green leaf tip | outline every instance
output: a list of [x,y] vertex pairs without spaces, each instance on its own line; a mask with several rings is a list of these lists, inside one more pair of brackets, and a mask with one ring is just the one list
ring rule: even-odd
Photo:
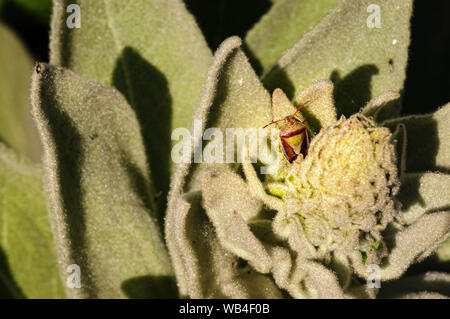
[[337,113],[334,105],[333,94],[334,84],[328,80],[317,80],[306,87],[295,96],[293,102],[296,107],[306,104],[302,109],[302,113],[309,123],[311,127],[315,132],[319,132],[321,128],[324,128],[334,123],[337,119]]

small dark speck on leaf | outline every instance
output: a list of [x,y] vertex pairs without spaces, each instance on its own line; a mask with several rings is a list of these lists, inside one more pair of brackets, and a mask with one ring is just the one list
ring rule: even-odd
[[389,58],[388,64],[389,62],[389,66],[390,72],[393,72],[394,66],[394,62],[392,58],[390,60]]

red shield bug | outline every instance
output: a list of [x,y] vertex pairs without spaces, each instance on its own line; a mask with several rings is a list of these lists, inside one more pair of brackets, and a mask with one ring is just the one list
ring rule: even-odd
[[296,113],[306,104],[310,101],[307,101],[298,108],[293,114],[286,117],[282,119],[274,121],[264,126],[264,128],[270,125],[283,121],[283,124],[279,127],[280,129],[279,137],[280,145],[282,151],[285,159],[291,164],[295,161],[299,154],[302,154],[304,158],[307,155],[309,146],[309,139],[308,135],[307,128],[300,120],[295,117]]

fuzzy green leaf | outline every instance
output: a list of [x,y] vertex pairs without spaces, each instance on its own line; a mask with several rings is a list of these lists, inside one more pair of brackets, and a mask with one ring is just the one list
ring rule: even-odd
[[305,298],[333,298],[331,299],[337,298],[342,299],[344,296],[343,291],[339,284],[338,280],[335,275],[331,270],[319,263],[301,258],[302,257],[297,257],[289,282],[287,289],[294,298],[304,299]]
[[395,117],[399,115],[401,110],[400,99],[400,94],[396,92],[391,91],[387,91],[376,97],[371,100],[361,111],[364,115],[373,117],[375,121],[380,122],[389,118]]
[[[272,103],[273,111],[272,109],[273,116],[272,120],[274,121],[279,119],[283,119],[285,117],[289,115],[292,115],[296,110],[292,103],[290,101],[282,90],[277,88],[273,91],[272,96]],[[303,121],[304,119],[299,111],[298,115],[299,119]]]
[[336,273],[337,278],[338,276],[340,286],[345,290],[346,289],[350,286],[352,278],[352,270],[350,264],[349,258],[344,254],[336,250],[333,254],[331,263],[331,267]]
[[[273,264],[273,272],[276,283],[281,287],[285,289],[295,298],[344,298],[343,291],[335,274],[329,269],[320,264],[303,258],[298,256],[293,266],[292,258],[288,249],[280,247],[272,248]],[[344,267],[348,270],[348,261],[342,256],[339,263],[345,263]]]
[[45,148],[45,171],[53,230],[57,237],[59,248],[59,258],[63,273],[69,264],[78,264],[81,269],[81,289],[67,289],[68,295],[74,297],[122,297],[138,294],[142,297],[171,296],[170,286],[171,266],[158,227],[154,220],[156,210],[153,200],[154,194],[151,183],[142,140],[137,119],[122,95],[114,89],[86,80],[66,69],[41,64],[41,72],[33,75],[32,99],[33,111]]
[[[199,126],[196,131],[191,129],[191,138],[188,142],[192,148],[188,158],[192,161],[194,156],[194,149],[202,147],[202,135],[207,126],[217,127],[218,116],[217,112],[220,108],[228,122],[221,124],[220,128],[230,127],[238,127],[242,125],[246,127],[254,127],[268,122],[270,118],[270,97],[262,86],[243,53],[240,50],[241,40],[235,36],[224,42],[216,52],[209,70],[202,97],[195,114],[194,121]],[[185,189],[201,190],[201,183],[195,177],[202,168],[213,165],[201,164],[179,163],[171,181],[171,191],[169,195],[167,217],[169,219],[174,217],[176,203],[183,194]],[[255,108],[262,108],[262,115],[254,111]],[[171,229],[166,226],[166,234],[170,235]],[[208,117],[211,113],[212,121]]]
[[[293,250],[300,256],[306,259],[314,259],[318,257],[315,247],[307,240],[303,227],[300,221],[296,217],[292,217],[283,221],[285,225],[285,227],[289,227],[289,234],[288,241],[291,248]],[[273,231],[276,231],[275,227]]]
[[336,109],[335,108],[333,98],[333,89],[334,87],[332,82],[327,80],[319,80],[313,82],[297,94],[294,99],[293,102],[296,107],[304,106],[301,110],[302,114],[307,120],[312,129],[317,133],[319,132],[321,128],[326,127],[334,123],[337,119]]
[[269,89],[282,88],[290,98],[315,80],[322,79],[330,79],[335,83],[334,94],[335,104],[340,113],[347,116],[358,111],[362,107],[372,98],[388,90],[400,91],[403,86],[409,41],[409,23],[412,7],[411,0],[396,2],[385,0],[376,2],[380,9],[380,28],[371,28],[372,16],[377,12],[368,12],[369,5],[374,3],[369,0],[358,1],[348,0],[343,0],[309,32],[304,35],[291,49],[284,54],[273,69],[264,77],[264,82]]
[[32,72],[32,64],[31,59],[24,46],[8,28],[2,24],[0,24],[0,88],[0,139],[16,150],[26,155],[34,161],[39,161],[41,154],[41,146],[38,134],[31,116],[29,102],[30,79]]
[[[192,295],[191,289],[192,285],[196,280],[189,281],[188,274],[196,275],[191,271],[187,272],[185,266],[185,259],[183,256],[183,250],[179,248],[178,240],[183,234],[182,226],[178,226],[180,221],[180,215],[184,216],[189,210],[189,204],[183,199],[184,195],[184,189],[188,184],[187,177],[192,171],[191,163],[180,163],[177,167],[171,180],[170,191],[168,198],[168,205],[165,223],[165,238],[174,267],[179,291],[181,295]],[[225,42],[218,50],[215,54],[215,58],[208,72],[208,77],[209,81],[206,82],[204,90],[206,92],[203,96],[200,102],[201,107],[197,109],[195,117],[200,120],[205,118],[209,112],[209,108],[214,101],[214,93],[216,89],[219,75],[225,62],[226,62],[229,56],[240,44],[239,40]],[[191,145],[191,152],[188,156],[192,160],[194,147],[201,140],[201,136],[191,136],[190,142],[182,141]],[[201,129],[202,132],[205,127],[204,122]],[[198,189],[202,189],[199,184]],[[199,289],[194,289],[194,291],[199,291]],[[191,132],[195,133],[191,128]]]
[[273,263],[272,273],[275,281],[278,286],[286,290],[289,286],[290,280],[290,275],[292,268],[292,258],[289,250],[283,247],[275,247],[271,249],[271,255]]
[[223,213],[236,210],[243,220],[247,223],[251,219],[257,216],[261,208],[261,202],[251,196],[247,185],[243,179],[237,174],[229,170],[215,169],[204,171],[203,173],[202,184],[202,194],[205,201],[204,203],[208,208],[220,211]]
[[[206,84],[200,104],[193,119],[198,125],[198,134],[193,133],[195,146],[200,147],[202,142],[207,145],[201,138],[206,128],[212,127],[220,129],[224,138],[226,137],[226,128],[251,129],[262,127],[270,121],[271,115],[271,105],[270,96],[251,67],[247,58],[240,48],[241,40],[235,36],[224,41],[215,54],[213,62],[210,67]],[[197,177],[202,168],[213,166],[207,163],[202,163],[191,168],[193,172],[189,182],[188,190],[200,190],[200,182]],[[234,162],[240,161],[242,149],[237,147],[233,148],[229,147],[228,150],[234,150]],[[226,155],[224,150],[223,160],[225,163]],[[256,137],[249,132],[248,136]],[[225,166],[223,165],[212,164],[216,166]]]
[[[201,104],[200,109],[207,108],[210,113],[210,117],[203,118],[206,123],[206,127],[215,127],[225,130],[225,128],[256,128],[261,127],[270,120],[271,108],[270,96],[251,67],[246,56],[239,47],[241,44],[241,39],[234,37],[226,40],[222,45],[224,49],[228,46],[235,46],[236,49],[230,52],[224,53],[228,55],[223,63],[217,71],[218,79],[215,87],[205,90],[203,97],[207,96],[212,99],[208,105]],[[224,57],[216,56],[215,60],[220,60]],[[207,81],[214,81],[210,76]],[[220,55],[219,49],[217,55]]]
[[184,220],[187,213],[191,207],[189,203],[182,199],[181,196],[172,198],[168,205],[168,212],[166,216],[164,225],[165,227],[165,240],[174,269],[178,290],[180,296],[187,296],[190,291],[190,281],[188,277],[189,274],[193,274],[192,271],[188,271],[187,267],[188,263],[183,252],[185,247],[179,247],[183,244],[183,240],[179,242],[180,236],[184,236],[185,228]]
[[437,257],[439,262],[450,262],[450,239],[449,239],[441,245],[436,252]]
[[297,262],[299,263],[298,267],[304,271],[306,275],[305,282],[305,286],[309,289],[310,293],[313,298],[331,299],[335,299],[337,298],[342,299],[344,295],[342,289],[339,284],[338,280],[335,274],[328,268],[319,263],[308,261],[298,260]]
[[382,125],[388,127],[393,131],[399,123],[405,124],[407,138],[406,159],[406,171],[415,172],[419,171],[438,170],[445,172],[450,171],[450,129],[450,102],[434,113],[425,115],[416,115],[393,119],[383,122]]
[[192,192],[178,198],[172,211],[173,215],[168,215],[166,225],[166,236],[172,259],[173,259],[181,295],[193,298],[281,298],[282,294],[270,277],[256,272],[247,265],[243,264],[237,257],[222,247],[213,226],[201,206],[201,192]]
[[401,182],[402,187],[401,188],[398,197],[402,204],[402,209],[406,221],[409,225],[426,212],[429,212],[449,209],[449,203],[450,175],[442,173],[437,173],[427,172],[425,173],[406,173]]
[[12,297],[20,298],[24,297],[33,298],[64,298],[64,289],[60,279],[55,247],[48,220],[42,181],[42,169],[0,142],[0,286],[6,286]]
[[326,80],[320,80],[312,83],[303,90],[297,94],[293,101],[293,105],[289,100],[285,94],[281,89],[275,89],[272,94],[273,116],[273,120],[283,119],[285,116],[292,115],[300,106],[304,105],[297,114],[296,112],[296,117],[307,124],[314,132],[319,132],[321,128],[330,125],[336,121],[336,110],[334,106],[333,98],[332,94],[333,90],[333,82]]
[[[113,86],[120,90],[136,113],[140,124],[150,166],[153,172],[155,189],[162,194],[157,202],[162,214],[169,185],[170,172],[173,164],[170,157],[171,134],[172,128],[183,127],[190,128],[193,113],[198,104],[207,71],[211,58],[211,53],[194,20],[180,0],[138,0],[134,1],[112,0],[105,1],[77,0],[54,0],[54,12],[53,16],[50,49],[50,63],[67,68],[90,80]],[[66,9],[69,4],[79,4],[81,9],[81,29],[66,27],[66,19],[73,13],[66,13]]]
[[[223,269],[227,279],[213,279],[222,273],[211,270],[210,262],[203,262],[202,260],[210,260],[229,252],[220,246],[220,250],[216,253],[206,246],[215,241],[219,242],[215,234],[213,238],[205,239],[205,233],[199,239],[196,231],[186,231],[199,227],[195,226],[186,227],[186,215],[194,218],[205,218],[198,210],[204,211],[198,204],[201,198],[201,181],[200,176],[203,169],[213,166],[225,166],[225,164],[201,164],[181,163],[177,168],[172,179],[165,226],[166,240],[174,266],[181,295],[196,297],[208,295],[208,285],[215,281],[221,281],[218,296],[260,296],[267,293],[272,296],[279,296],[280,293],[272,281],[260,274],[251,275],[251,280],[261,280],[267,288],[258,292],[257,285],[252,288],[243,288],[254,283],[236,274],[236,270],[224,271],[230,266],[220,266],[216,269]],[[243,128],[249,128],[260,127],[269,122],[271,115],[270,96],[265,90],[251,67],[247,59],[240,49],[241,42],[239,38],[234,37],[225,41],[217,51],[209,70],[204,92],[194,118],[197,128],[191,130],[192,137],[190,158],[193,159],[195,146],[201,148],[202,135],[206,127],[216,127],[224,131],[226,127]],[[237,278],[239,284],[234,285],[230,278]],[[229,287],[232,291],[224,292],[223,287]],[[191,225],[201,225],[198,220]],[[190,190],[189,194],[185,194],[186,190]],[[210,224],[209,229],[215,230]]]
[[294,45],[300,38],[323,18],[338,2],[337,0],[327,0],[323,1],[311,0],[282,0],[276,1],[270,10],[248,33],[245,39],[246,44],[250,50],[258,60],[262,69],[262,73],[266,73],[272,67],[285,51]]
[[[441,212],[423,215],[412,224],[407,227],[403,230],[398,232],[393,240],[394,246],[390,252],[388,257],[381,266],[381,280],[389,280],[399,278],[413,262],[422,260],[436,250],[440,244],[450,236],[450,211]],[[370,274],[365,265],[359,252],[354,252],[351,256],[351,261],[356,273],[366,279]]]
[[390,282],[384,283],[381,287],[378,297],[383,298],[393,298],[407,294],[418,293],[426,291],[428,293],[438,293],[448,297],[450,297],[450,274],[435,272],[428,272],[428,273],[407,277]]
[[261,203],[251,197],[247,186],[243,180],[236,174],[227,170],[211,170],[203,174],[202,191],[204,206],[209,217],[215,228],[218,237],[223,247],[238,256],[246,260],[258,271],[262,273],[267,273],[270,269],[272,265],[271,260],[261,242],[254,236],[246,222],[250,218],[255,216],[259,211],[261,207]]
[[403,178],[406,169],[407,145],[407,136],[406,129],[404,124],[400,123],[396,127],[392,134],[391,140],[396,144],[397,162],[398,170],[400,179]]
[[399,299],[448,299],[449,297],[438,293],[428,292],[419,292],[417,293],[410,293],[398,296],[396,297]]

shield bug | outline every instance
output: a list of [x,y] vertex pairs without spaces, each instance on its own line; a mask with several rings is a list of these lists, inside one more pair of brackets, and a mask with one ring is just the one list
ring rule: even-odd
[[307,101],[298,108],[293,114],[286,117],[282,119],[274,121],[264,126],[264,128],[270,125],[283,121],[283,123],[280,127],[279,139],[280,143],[280,147],[283,153],[285,159],[291,164],[295,161],[299,154],[302,154],[304,158],[307,155],[309,146],[309,140],[307,128],[300,120],[295,117],[295,116],[300,109],[310,101]]

